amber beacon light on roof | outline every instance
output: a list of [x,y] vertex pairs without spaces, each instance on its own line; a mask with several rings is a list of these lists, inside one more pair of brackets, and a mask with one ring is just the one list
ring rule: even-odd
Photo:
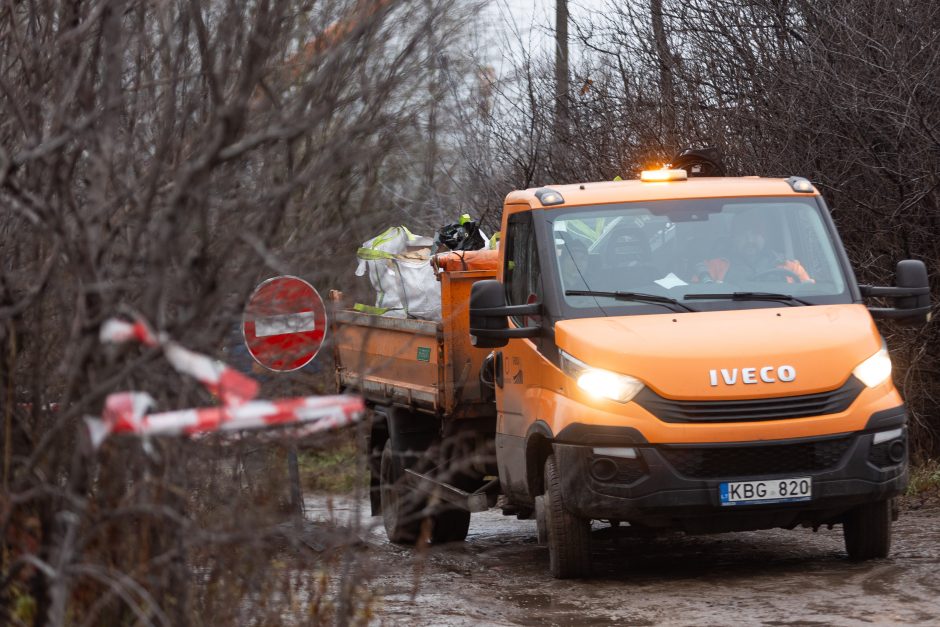
[[641,172],[641,181],[646,182],[657,182],[684,181],[688,179],[688,174],[686,170],[682,169],[670,169],[665,168],[657,170],[645,170]]

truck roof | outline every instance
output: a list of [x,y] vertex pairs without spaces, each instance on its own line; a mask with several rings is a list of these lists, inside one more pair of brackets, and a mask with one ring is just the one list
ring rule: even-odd
[[[814,196],[820,194],[814,187],[812,193],[795,192],[785,178],[746,177],[694,177],[687,180],[662,182],[647,182],[636,180],[610,181],[563,185],[550,185],[546,187],[561,194],[565,202],[548,208],[558,208],[574,206],[653,200],[669,200],[724,197],[796,196]],[[537,191],[544,188],[531,188],[510,192],[505,199],[506,204],[524,203],[534,208],[544,208],[536,195]]]

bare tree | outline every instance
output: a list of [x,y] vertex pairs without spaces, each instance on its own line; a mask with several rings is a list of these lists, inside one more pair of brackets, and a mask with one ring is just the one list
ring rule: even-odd
[[[204,392],[165,366],[156,350],[103,350],[96,338],[101,322],[115,314],[140,315],[185,345],[215,354],[232,345],[245,298],[259,279],[285,272],[301,275],[329,287],[352,264],[357,243],[374,234],[397,204],[403,216],[410,200],[395,197],[428,155],[418,127],[438,95],[425,87],[437,78],[430,61],[447,52],[443,43],[464,27],[464,8],[441,2],[259,0],[248,4],[182,1],[158,4],[103,0],[84,3],[7,3],[0,12],[0,249],[0,373],[4,442],[2,522],[6,538],[31,537],[5,553],[0,594],[6,602],[2,621],[187,624],[198,613],[218,624],[286,620],[291,589],[306,589],[302,611],[349,621],[367,603],[361,566],[342,570],[349,578],[341,599],[308,577],[292,582],[291,575],[330,565],[300,551],[289,570],[278,570],[270,547],[297,539],[278,532],[277,491],[253,490],[264,501],[249,509],[239,488],[244,481],[265,484],[266,478],[245,473],[238,451],[209,442],[192,448],[175,443],[114,442],[95,454],[84,445],[82,416],[98,414],[106,394],[121,389],[147,389],[166,410],[212,403]],[[290,393],[324,387],[322,378],[303,373],[277,386]],[[282,599],[281,603],[239,605],[243,596]],[[418,205],[415,217],[430,224],[438,219]]]

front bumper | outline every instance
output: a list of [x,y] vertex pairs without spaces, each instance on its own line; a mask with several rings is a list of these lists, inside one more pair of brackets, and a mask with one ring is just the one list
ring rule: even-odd
[[[711,533],[839,522],[846,512],[858,504],[895,497],[905,489],[908,479],[906,415],[901,408],[861,432],[782,441],[689,445],[630,444],[637,453],[637,459],[613,458],[616,473],[603,450],[597,455],[591,445],[554,443],[554,452],[561,476],[563,502],[571,512],[583,518],[621,520],[640,526],[680,529],[690,533]],[[812,500],[794,503],[721,506],[718,487],[722,482],[764,480],[812,476]],[[874,434],[900,430],[901,436],[873,447]],[[900,438],[903,448],[896,444],[892,455],[888,455],[888,447]]]

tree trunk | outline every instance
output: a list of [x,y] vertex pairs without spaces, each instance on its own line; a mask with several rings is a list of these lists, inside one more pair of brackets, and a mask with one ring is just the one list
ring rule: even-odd
[[677,134],[677,119],[672,71],[673,57],[670,49],[664,24],[662,0],[651,0],[651,19],[659,71],[660,95],[661,103],[663,138],[665,142],[665,148],[670,155],[674,154],[679,150]]

